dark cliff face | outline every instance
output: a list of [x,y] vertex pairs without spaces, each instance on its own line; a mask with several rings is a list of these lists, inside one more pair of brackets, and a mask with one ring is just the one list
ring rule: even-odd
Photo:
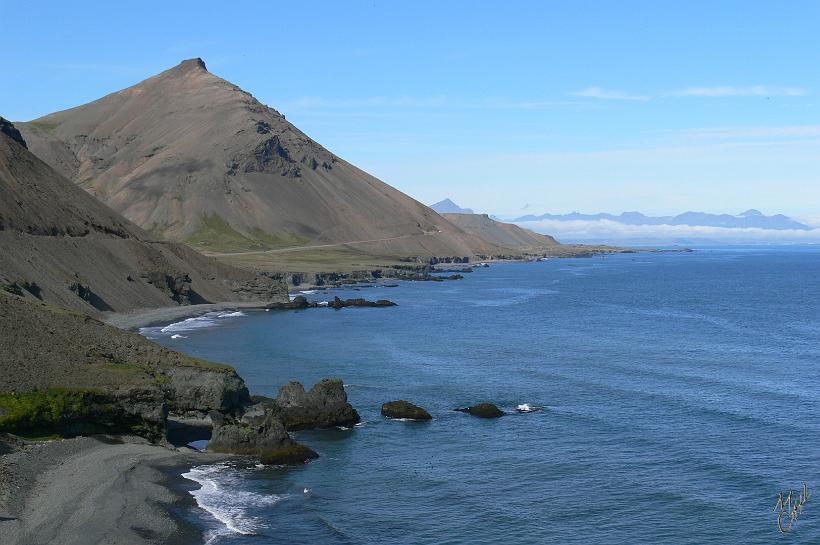
[[0,406],[0,431],[40,435],[52,434],[69,435],[88,433],[134,433],[155,440],[163,440],[168,413],[202,416],[214,411],[229,415],[240,415],[250,400],[244,382],[229,366],[198,360],[159,346],[139,335],[108,326],[91,317],[38,302],[28,302],[24,298],[0,291]]
[[27,149],[27,145],[23,137],[18,129],[9,121],[2,117],[0,117],[0,132],[8,136],[13,140],[17,142]]

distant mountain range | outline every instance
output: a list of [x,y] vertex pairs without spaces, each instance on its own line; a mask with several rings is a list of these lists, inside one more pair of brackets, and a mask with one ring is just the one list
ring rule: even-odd
[[467,208],[462,208],[448,198],[445,199],[429,206],[438,213],[463,214],[473,214],[474,210]]
[[716,214],[689,211],[675,216],[648,216],[638,212],[627,212],[617,215],[607,213],[589,214],[574,213],[559,215],[554,214],[532,215],[527,215],[516,218],[513,222],[529,222],[549,220],[554,221],[598,221],[605,220],[628,225],[672,225],[716,227],[727,228],[755,228],[773,230],[798,230],[811,231],[812,227],[781,214],[766,216],[757,210],[751,209],[738,215]]

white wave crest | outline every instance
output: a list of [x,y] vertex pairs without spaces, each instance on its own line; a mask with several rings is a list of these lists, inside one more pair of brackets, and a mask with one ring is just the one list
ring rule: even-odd
[[[241,472],[223,463],[195,467],[181,476],[200,484],[200,488],[190,492],[195,499],[199,507],[206,511],[222,524],[230,532],[243,535],[255,535],[266,527],[264,521],[249,514],[249,508],[272,506],[284,499],[286,495],[269,495],[241,490]],[[207,542],[212,542],[225,533],[218,531],[209,535]]]
[[172,333],[204,328],[214,326],[215,322],[212,315],[206,315],[198,317],[189,318],[182,321],[173,323],[161,328],[160,333]]

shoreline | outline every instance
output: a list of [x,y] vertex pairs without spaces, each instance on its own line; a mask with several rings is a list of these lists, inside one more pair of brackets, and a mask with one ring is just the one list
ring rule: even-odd
[[50,441],[26,441],[0,436],[0,540],[3,544],[60,543],[66,545],[84,545],[88,543],[135,544],[162,543],[172,545],[185,545],[202,542],[204,532],[174,511],[196,506],[194,498],[180,489],[188,480],[180,475],[194,465],[225,460],[230,456],[183,450],[174,450],[133,437],[117,438],[106,436],[80,437]]
[[[182,319],[201,316],[210,312],[229,310],[254,309],[265,309],[269,302],[255,301],[237,301],[178,306],[141,308],[119,313],[107,313],[102,316],[102,322],[129,331],[136,331],[142,328],[163,325]],[[666,253],[691,252],[691,249],[628,249],[617,248],[613,251],[603,251],[599,249],[588,254],[554,255],[546,259],[586,258],[600,256],[640,253]],[[332,288],[365,284],[392,283],[412,281],[416,280],[397,277],[389,277],[377,280],[358,280],[332,286],[306,283],[288,287],[289,294],[312,290],[327,290]],[[525,263],[539,260],[542,258],[523,258],[488,259],[470,263],[443,263],[435,265],[445,272],[447,268],[475,267],[477,263],[485,263],[489,265],[505,263]]]
[[200,316],[214,311],[249,309],[264,309],[268,302],[222,302],[220,303],[212,303],[167,307],[142,308],[122,313],[110,313],[103,315],[102,321],[111,326],[130,331],[135,331],[141,328],[167,324],[180,319]]

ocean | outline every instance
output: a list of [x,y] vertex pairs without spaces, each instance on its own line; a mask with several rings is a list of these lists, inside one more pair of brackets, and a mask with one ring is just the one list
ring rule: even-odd
[[[525,263],[500,263],[465,275],[464,280],[345,288],[306,294],[312,301],[340,297],[390,298],[400,306],[389,308],[310,309],[299,311],[220,313],[142,332],[163,344],[193,355],[234,365],[253,393],[275,396],[280,385],[296,379],[308,386],[325,377],[340,377],[364,422],[353,428],[296,433],[296,438],[321,454],[319,460],[294,468],[269,467],[238,461],[194,468],[186,475],[195,482],[190,488],[200,507],[189,513],[213,545],[322,544],[488,544],[495,543],[630,544],[691,543],[752,544],[820,542],[820,504],[810,499],[786,536],[778,532],[776,506],[779,492],[820,484],[820,247],[771,247],[700,248],[691,253],[643,253]],[[392,421],[379,416],[381,403],[402,398],[427,408],[435,418],[427,423]],[[454,411],[457,407],[490,400],[512,414],[487,421]],[[519,415],[514,408],[525,403],[543,410]]]

